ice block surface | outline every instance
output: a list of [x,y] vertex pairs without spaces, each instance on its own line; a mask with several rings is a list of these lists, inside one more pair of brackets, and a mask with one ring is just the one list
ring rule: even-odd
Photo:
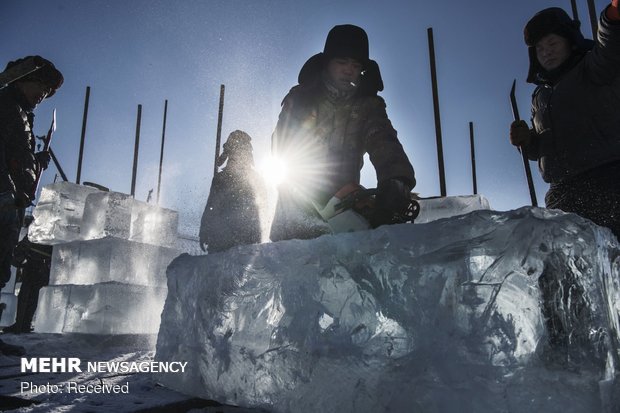
[[186,374],[159,377],[166,386],[199,397],[205,397],[245,407],[262,407],[273,413],[290,412],[450,412],[483,413],[569,412],[573,413],[616,412],[620,402],[620,388],[616,360],[620,354],[620,245],[611,232],[575,215],[538,208],[522,208],[516,211],[500,212],[483,210],[422,225],[401,224],[348,234],[329,235],[311,240],[294,240],[232,248],[228,251],[195,257],[181,254],[168,268],[168,293],[158,337],[156,359],[188,361]]
[[467,196],[456,196],[442,197],[426,199],[422,199],[418,201],[420,205],[420,214],[415,220],[415,224],[425,223],[439,219],[462,215],[478,210],[489,210],[490,206],[488,200],[484,197],[480,195],[469,195]]
[[110,237],[85,241],[77,241],[55,246],[53,252],[50,280],[50,285],[73,284],[85,285],[113,281],[131,284],[166,287],[166,268],[173,259],[180,254],[179,250]]
[[50,285],[41,289],[34,325],[35,332],[48,333],[124,334],[156,334],[159,328],[161,314],[166,294],[166,288],[151,287],[111,282],[92,285]]
[[33,212],[34,220],[29,227],[28,234],[30,241],[48,245],[54,245],[81,239],[80,232],[86,199],[89,194],[100,192],[99,190],[92,187],[79,185],[68,182],[61,182],[43,186],[39,199]]

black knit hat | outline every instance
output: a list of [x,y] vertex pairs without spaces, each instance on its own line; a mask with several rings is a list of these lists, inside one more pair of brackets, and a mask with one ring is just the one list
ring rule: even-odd
[[308,59],[302,67],[298,76],[298,80],[299,84],[310,84],[317,80],[330,59],[338,57],[347,57],[357,59],[364,67],[359,93],[363,95],[376,95],[377,91],[382,91],[384,87],[378,64],[369,58],[369,46],[368,37],[365,31],[361,28],[354,25],[346,24],[334,26],[328,34],[325,44],[323,52],[316,54]]
[[324,47],[323,54],[329,59],[337,57],[346,57],[356,59],[365,66],[369,59],[369,46],[368,37],[365,31],[361,28],[354,25],[347,24],[345,25],[338,25],[332,28],[328,34]]
[[37,66],[41,67],[18,80],[23,81],[39,81],[41,82],[50,88],[50,92],[46,97],[51,97],[59,89],[63,83],[64,79],[60,71],[56,69],[52,62],[39,56],[28,56],[8,63],[5,70],[9,69],[29,59],[33,59]]
[[547,35],[553,33],[561,36],[565,38],[574,45],[578,45],[582,43],[584,38],[580,30],[580,22],[576,20],[571,19],[567,13],[563,9],[556,7],[552,7],[540,11],[529,20],[524,29],[524,39],[527,46],[534,47],[538,41]]

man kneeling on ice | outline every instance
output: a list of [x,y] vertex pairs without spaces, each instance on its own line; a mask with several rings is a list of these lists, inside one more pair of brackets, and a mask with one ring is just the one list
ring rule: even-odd
[[294,172],[279,188],[279,196],[270,236],[272,241],[296,238],[309,239],[333,232],[327,222],[329,216],[330,202],[337,193],[350,192],[344,188],[358,188],[364,153],[368,153],[377,173],[378,187],[371,211],[366,217],[371,227],[404,221],[411,202],[410,192],[416,183],[412,166],[387,115],[385,102],[376,93],[383,90],[383,83],[377,62],[370,59],[367,34],[362,28],[351,25],[340,25],[332,28],[327,37],[323,52],[315,55],[306,62],[299,73],[297,86],[293,87],[283,101],[283,106],[272,140],[272,154],[294,168]]

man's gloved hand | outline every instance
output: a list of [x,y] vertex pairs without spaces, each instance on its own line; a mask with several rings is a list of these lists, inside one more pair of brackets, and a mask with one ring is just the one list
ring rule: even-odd
[[15,205],[19,208],[26,208],[32,205],[33,198],[29,195],[24,192],[18,191],[15,195]]
[[522,120],[517,121],[513,121],[510,127],[510,141],[512,145],[520,147],[529,145],[531,138],[531,132],[526,122]]
[[377,203],[379,208],[389,211],[390,213],[403,214],[406,212],[411,200],[409,185],[397,178],[392,178],[379,183],[378,186],[378,192],[376,198]]
[[47,169],[48,166],[51,159],[51,156],[49,151],[42,151],[40,152],[39,152],[34,155],[36,160],[41,168],[43,170]]

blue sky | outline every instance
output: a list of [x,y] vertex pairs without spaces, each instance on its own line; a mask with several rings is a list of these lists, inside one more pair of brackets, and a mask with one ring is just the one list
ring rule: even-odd
[[[42,136],[48,129],[53,108],[57,108],[58,128],[52,145],[69,179],[75,182],[85,90],[90,85],[91,91],[82,180],[95,182],[120,192],[130,192],[137,105],[143,105],[136,198],[145,200],[149,189],[156,189],[164,100],[169,99],[161,206],[179,210],[184,227],[198,225],[212,178],[220,83],[226,85],[222,139],[237,128],[252,135],[257,164],[267,157],[282,98],[295,83],[305,59],[322,50],[327,32],[336,24],[352,23],[363,27],[369,35],[371,57],[379,63],[384,81],[387,111],[414,166],[418,182],[415,190],[422,196],[440,195],[426,28],[433,27],[434,34],[448,196],[472,194],[468,122],[475,122],[478,190],[498,210],[514,209],[531,203],[519,153],[508,142],[508,128],[512,118],[508,97],[512,81],[516,78],[521,117],[528,118],[532,85],[525,83],[528,61],[522,34],[524,24],[536,11],[556,5],[570,12],[570,1],[524,0],[510,2],[445,0],[440,2],[380,1],[186,0],[93,1],[81,0],[3,0],[0,4],[2,47],[0,51],[0,65],[26,55],[38,54],[53,61],[65,76],[65,83],[54,97],[43,102],[36,112],[35,132]],[[586,0],[578,0],[582,32],[591,39]],[[535,163],[531,163],[540,206],[548,186],[540,179]],[[370,188],[376,185],[373,167],[366,165],[361,183]],[[52,166],[43,176],[43,184],[53,181],[55,170]],[[608,2],[596,1],[598,14]]]

